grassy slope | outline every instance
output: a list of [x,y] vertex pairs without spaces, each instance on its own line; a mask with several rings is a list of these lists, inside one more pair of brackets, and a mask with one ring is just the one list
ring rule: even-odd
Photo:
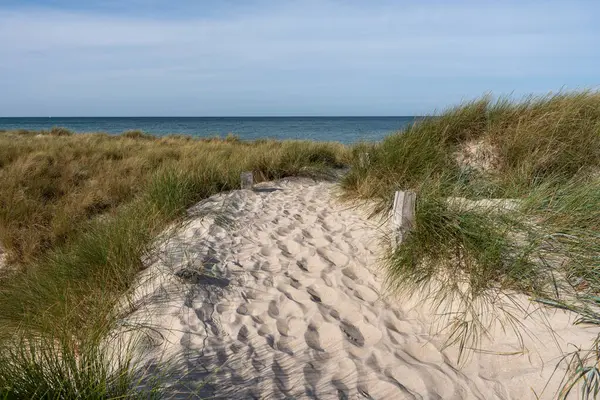
[[[456,267],[466,271],[471,278],[477,273],[482,275],[472,288],[477,290],[502,282],[523,289],[533,289],[532,274],[540,271],[525,271],[536,267],[527,259],[518,259],[518,253],[502,251],[509,245],[510,235],[525,231],[530,234],[572,233],[593,241],[589,245],[597,245],[594,228],[600,225],[600,213],[598,206],[600,199],[600,94],[586,92],[531,99],[518,104],[502,100],[495,103],[483,99],[450,110],[434,118],[429,118],[385,139],[382,143],[354,150],[369,152],[369,166],[355,166],[342,182],[349,199],[376,199],[376,212],[389,211],[394,191],[404,189],[417,190],[420,199],[417,214],[417,228],[407,246],[402,247],[404,254],[396,254],[411,262],[397,262],[393,269],[394,280],[401,283],[403,272],[433,275],[432,268],[440,268],[440,259],[445,269]],[[473,211],[450,206],[447,198],[464,197],[472,200],[490,198],[512,198],[521,200],[520,211],[526,214],[511,217],[501,213],[484,213],[483,218]],[[460,160],[459,155],[474,144],[489,149],[489,166],[481,167]],[[411,286],[416,277],[407,276],[406,283]],[[592,263],[584,269],[594,269],[598,266]]]
[[[389,255],[388,261],[390,286],[394,289],[416,293],[442,281],[431,294],[440,305],[450,298],[459,299],[462,308],[451,323],[452,339],[468,347],[464,336],[477,337],[469,329],[477,329],[477,303],[499,290],[514,289],[534,296],[548,303],[585,312],[595,303],[600,290],[600,92],[567,93],[515,102],[504,100],[493,102],[485,98],[452,109],[424,120],[374,145],[363,145],[354,149],[356,153],[369,152],[369,165],[355,165],[343,181],[346,198],[375,200],[375,213],[385,212],[390,209],[394,191],[411,189],[418,193],[416,227],[403,245]],[[516,199],[520,205],[516,211],[500,212],[495,205],[476,209],[454,204],[448,199],[458,197],[474,200],[499,198]],[[466,320],[472,321],[472,326],[465,328]]]
[[[600,163],[600,93],[584,92],[531,99],[516,103],[505,100],[493,102],[486,98],[450,109],[437,116],[426,119],[397,134],[389,136],[380,144],[355,149],[355,151],[370,151],[370,165],[360,168],[354,168],[345,181],[345,187],[352,196],[380,200],[382,209],[389,207],[391,194],[399,187],[419,188],[423,185],[429,185],[432,179],[448,184],[444,187],[446,194],[453,194],[458,188],[473,197],[515,197],[527,195],[533,188],[549,182],[560,184],[578,174],[588,171],[596,171]],[[461,151],[464,144],[481,140],[495,149],[494,170],[489,175],[461,165],[456,160],[456,153]]]
[[[70,135],[65,130],[54,130],[41,136],[27,132],[0,132],[0,238],[17,270],[0,278],[0,345],[4,346],[0,355],[0,399],[3,390],[9,398],[38,397],[42,391],[48,397],[69,398],[76,393],[86,393],[86,397],[104,398],[127,392],[131,377],[126,366],[115,373],[108,374],[98,350],[98,338],[108,331],[115,318],[113,311],[115,303],[129,287],[141,265],[140,261],[153,237],[167,225],[178,219],[191,204],[210,195],[239,187],[240,171],[253,170],[256,180],[275,179],[287,176],[319,174],[348,162],[349,153],[341,144],[261,141],[246,143],[230,138],[223,140],[193,140],[183,137],[156,139],[134,132],[118,137],[98,134]],[[16,330],[24,339],[14,340]]]
[[[30,263],[47,250],[69,242],[81,228],[81,223],[111,212],[120,205],[129,202],[147,188],[153,173],[162,168],[171,167],[185,171],[196,166],[206,169],[206,165],[212,164],[221,169],[223,176],[218,179],[227,189],[235,186],[236,174],[242,168],[253,168],[268,178],[299,173],[302,167],[319,163],[335,164],[341,162],[337,158],[344,148],[340,145],[266,141],[249,144],[240,142],[233,137],[224,141],[211,139],[202,141],[182,137],[178,138],[153,139],[132,131],[120,137],[99,134],[91,135],[66,135],[64,130],[56,129],[41,136],[34,132],[0,133],[0,239],[12,262]],[[62,136],[57,136],[51,132],[60,132]]]

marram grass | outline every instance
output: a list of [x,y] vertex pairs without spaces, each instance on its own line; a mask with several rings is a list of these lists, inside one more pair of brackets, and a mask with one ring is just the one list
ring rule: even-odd
[[[215,193],[238,188],[240,171],[253,170],[258,181],[297,175],[325,175],[332,167],[353,166],[342,182],[346,199],[375,201],[374,213],[389,211],[395,190],[411,189],[417,192],[416,227],[403,244],[386,259],[389,287],[393,290],[428,293],[435,306],[457,298],[460,308],[450,320],[450,344],[457,344],[462,351],[471,348],[485,330],[477,315],[495,311],[488,301],[501,293],[522,292],[544,303],[580,312],[585,323],[600,323],[596,306],[600,281],[600,93],[589,91],[528,98],[522,101],[479,99],[422,120],[379,143],[362,143],[351,149],[334,143],[256,141],[249,144],[234,137],[198,140],[187,137],[156,138],[136,130],[116,137],[103,134],[77,135],[59,127],[46,132],[0,132],[0,240],[16,270],[0,277],[0,345],[0,398],[123,398],[160,395],[160,389],[142,390],[131,364],[109,369],[99,341],[118,317],[116,303],[131,285],[151,241],[160,231],[180,218],[188,206]],[[584,352],[575,353],[560,396],[567,397],[581,383],[583,397],[594,397],[598,391],[598,347],[596,343]],[[508,211],[497,203],[469,208],[454,200],[508,199]],[[520,323],[509,315],[504,320],[517,332]],[[15,331],[25,333],[26,340],[14,340]]]
[[[369,153],[367,164],[356,161],[342,183],[345,198],[356,201],[368,200],[374,203],[373,212],[379,214],[388,212],[392,205],[393,193],[398,190],[413,190],[417,192],[416,225],[403,244],[389,254],[386,261],[389,288],[414,294],[424,293],[437,309],[452,300],[459,308],[447,314],[451,344],[459,343],[461,350],[473,347],[485,328],[479,318],[499,310],[482,304],[497,298],[497,293],[523,293],[547,304],[561,305],[592,317],[593,323],[600,323],[597,314],[584,311],[597,306],[595,300],[600,293],[600,115],[600,92],[585,91],[526,98],[521,101],[502,99],[494,101],[487,97],[464,104],[424,119],[376,144],[364,144],[354,149],[356,153]],[[576,366],[567,378],[564,393],[573,393],[572,388],[583,381],[584,397],[597,394],[600,381],[596,361],[600,356],[595,344]],[[460,207],[458,199],[466,199],[467,204],[480,204],[476,207]],[[505,316],[518,335],[518,326],[510,316]]]
[[234,138],[196,140],[186,137],[155,138],[140,132],[128,132],[119,137],[97,134],[72,135],[59,128],[46,132],[0,132],[0,239],[9,257],[10,267],[0,278],[0,398],[15,399],[129,398],[159,395],[160,380],[149,389],[139,389],[134,371],[139,370],[129,360],[112,369],[99,339],[107,335],[122,308],[117,306],[134,281],[134,277],[143,267],[141,260],[155,237],[168,225],[178,222],[190,205],[213,194],[239,188],[241,171],[255,171],[255,180],[268,180],[291,176],[322,176],[348,162],[350,155],[344,145],[333,143],[260,141],[249,143]]

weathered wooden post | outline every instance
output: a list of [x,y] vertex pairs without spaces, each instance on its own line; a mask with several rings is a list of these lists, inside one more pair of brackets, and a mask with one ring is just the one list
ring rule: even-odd
[[5,253],[3,248],[1,244],[0,246],[0,268],[1,270],[4,266],[5,260]]
[[415,215],[416,193],[412,191],[396,191],[395,194],[391,218],[392,230],[392,240],[394,248],[395,248],[401,244],[405,238],[407,233],[415,226]]
[[253,172],[251,171],[245,171],[241,173],[241,189],[252,189],[253,185]]
[[370,159],[369,154],[368,152],[364,152],[359,154],[359,164],[361,168],[366,168],[370,163]]

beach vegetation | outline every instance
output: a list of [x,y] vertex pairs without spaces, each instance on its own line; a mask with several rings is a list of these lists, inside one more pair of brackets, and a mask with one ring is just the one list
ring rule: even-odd
[[[212,195],[240,187],[240,172],[253,170],[255,182],[294,176],[336,178],[343,171],[341,198],[371,205],[372,216],[388,216],[396,190],[411,190],[417,193],[415,225],[398,247],[390,246],[385,258],[388,290],[422,297],[444,317],[448,345],[458,345],[460,363],[486,332],[486,317],[495,313],[518,334],[520,323],[498,300],[524,294],[537,303],[579,313],[578,323],[600,324],[600,92],[567,92],[517,100],[487,96],[421,119],[378,143],[359,143],[350,148],[338,143],[260,140],[248,143],[236,136],[201,138],[185,136],[156,137],[137,130],[121,134],[75,134],[61,127],[39,132],[21,130],[0,132],[0,245],[7,264],[0,266],[0,398],[109,398],[150,397],[161,394],[157,386],[139,384],[146,378],[133,372],[131,357],[124,356],[116,366],[104,352],[105,339],[126,311],[120,304],[132,287],[158,234],[184,220],[189,206]],[[600,337],[597,342],[572,354],[560,397],[566,397],[580,386],[584,398],[600,393]]]
[[[358,156],[342,183],[346,200],[373,202],[373,214],[385,216],[391,209],[395,190],[411,190],[417,193],[415,226],[400,246],[390,249],[386,261],[389,289],[427,297],[437,310],[452,303],[456,308],[441,312],[447,321],[449,344],[460,344],[460,350],[473,349],[486,328],[480,321],[501,294],[522,293],[543,304],[578,310],[584,315],[594,315],[600,290],[600,118],[600,93],[591,91],[561,93],[515,100],[504,98],[495,100],[487,96],[427,117],[376,144],[365,144],[353,151],[370,155],[368,164],[358,162]],[[576,369],[580,381],[599,371],[593,362],[591,371],[581,365]],[[587,360],[598,360],[597,343],[589,349]],[[510,314],[503,319],[514,325]]]
[[0,241],[8,258],[0,273],[0,398],[124,398],[135,383],[127,362],[118,368],[109,368],[98,338],[105,337],[125,310],[117,305],[133,284],[135,275],[145,267],[142,261],[156,236],[166,228],[185,218],[186,209],[202,199],[223,191],[239,188],[241,171],[255,171],[255,181],[270,180],[293,176],[327,176],[329,170],[348,162],[350,156],[346,146],[335,143],[261,141],[256,143],[230,139],[194,139],[177,137],[149,138],[143,135],[74,134],[51,136],[10,131],[0,133]]

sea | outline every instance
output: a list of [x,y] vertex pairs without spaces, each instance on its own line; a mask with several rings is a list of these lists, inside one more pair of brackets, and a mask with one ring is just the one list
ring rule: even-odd
[[173,134],[181,134],[202,137],[226,136],[231,133],[238,136],[243,140],[252,140],[266,138],[281,140],[288,139],[298,139],[320,141],[334,141],[350,144],[362,141],[375,142],[396,131],[400,130],[415,121],[419,117],[409,116],[389,117],[384,117],[28,117],[24,118],[8,117],[0,117],[0,130],[14,130],[18,129],[35,130],[49,129],[53,127],[64,127],[78,133],[93,132],[103,132],[111,134],[119,134],[128,130],[139,130],[158,136]]

